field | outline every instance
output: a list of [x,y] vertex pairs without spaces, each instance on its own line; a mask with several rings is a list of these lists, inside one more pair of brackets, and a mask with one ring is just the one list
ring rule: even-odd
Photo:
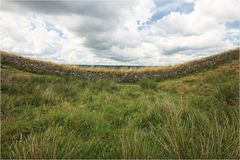
[[225,158],[240,159],[239,149],[239,62],[236,58],[235,60],[222,64],[217,67],[180,77],[159,81],[144,79],[134,82],[118,82],[107,80],[86,80],[74,78],[67,76],[31,73],[12,66],[1,64],[1,158],[22,159],[40,159],[51,158],[55,159],[72,158]]

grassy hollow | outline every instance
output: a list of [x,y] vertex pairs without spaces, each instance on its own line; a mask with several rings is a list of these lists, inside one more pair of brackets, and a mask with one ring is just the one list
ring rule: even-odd
[[37,74],[24,71],[12,66],[1,64],[1,159],[44,159],[49,158],[53,159],[76,158],[225,158],[239,159],[239,61],[237,59],[212,69],[182,77],[160,81],[155,81],[151,79],[144,79],[130,83],[124,83],[107,80],[86,80],[71,78],[66,76]]

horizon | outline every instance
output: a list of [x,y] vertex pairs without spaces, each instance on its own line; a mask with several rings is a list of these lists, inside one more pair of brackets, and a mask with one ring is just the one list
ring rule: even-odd
[[240,14],[240,2],[236,0],[217,0],[211,1],[211,6],[207,0],[148,0],[144,1],[128,0],[113,1],[109,0],[80,1],[10,1],[1,0],[0,23],[0,31],[1,41],[0,50],[11,52],[27,57],[61,64],[114,66],[164,66],[184,63],[196,59],[213,55],[220,52],[239,47],[240,27],[239,12]]
[[1,52],[5,53],[3,54],[8,54],[16,56],[20,56],[24,58],[28,58],[31,60],[43,62],[52,63],[58,65],[78,66],[80,67],[87,68],[103,68],[120,69],[124,68],[127,69],[138,69],[150,67],[168,67],[172,66],[181,65],[191,62],[197,61],[202,59],[207,58],[218,55],[220,55],[227,52],[231,51],[238,50],[240,49],[240,47],[235,47],[237,48],[234,48],[226,50],[220,52],[205,56],[199,57],[197,57],[197,58],[182,62],[182,63],[171,64],[165,65],[140,65],[122,64],[76,64],[64,63],[66,64],[59,63],[52,61],[45,61],[37,58],[25,56],[18,53],[9,52],[1,50],[0,51]]

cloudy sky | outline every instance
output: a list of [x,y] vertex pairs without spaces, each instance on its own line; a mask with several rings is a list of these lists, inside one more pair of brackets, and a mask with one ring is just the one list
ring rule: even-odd
[[69,64],[103,64],[107,65],[111,64],[134,65],[166,65],[178,63],[210,55],[228,49],[234,48],[239,46],[240,30],[240,0],[234,0],[140,0],[108,0],[48,1],[13,1],[1,0],[0,19],[0,24],[1,50],[14,52],[25,56],[53,62]]

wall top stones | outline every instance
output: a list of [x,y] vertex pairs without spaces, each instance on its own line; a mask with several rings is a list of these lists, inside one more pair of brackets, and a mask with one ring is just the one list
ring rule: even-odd
[[118,81],[134,81],[143,78],[150,78],[158,80],[163,79],[186,75],[195,72],[214,67],[223,63],[230,62],[235,59],[239,59],[240,48],[230,50],[219,54],[197,60],[193,61],[183,64],[169,67],[141,70],[131,70],[130,72],[126,70],[126,73],[123,69],[121,72],[108,71],[108,69],[102,70],[89,70],[82,68],[76,68],[69,66],[62,65],[34,60],[15,55],[11,54],[1,51],[1,64],[6,65],[12,66],[12,67],[24,70],[35,73],[54,74],[67,75],[78,78],[98,80],[99,79],[106,79]]

